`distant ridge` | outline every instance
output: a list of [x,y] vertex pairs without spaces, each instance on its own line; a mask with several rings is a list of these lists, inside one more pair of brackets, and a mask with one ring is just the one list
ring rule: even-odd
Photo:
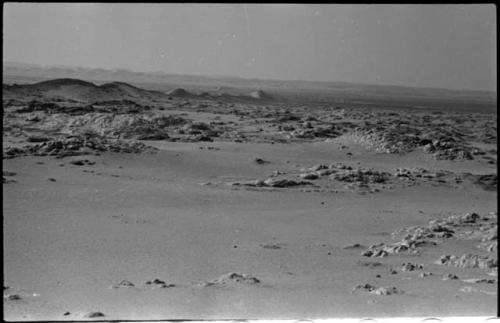
[[183,97],[189,97],[193,96],[193,94],[182,88],[176,88],[166,93],[170,96]]
[[90,82],[78,79],[66,78],[60,78],[62,79],[58,79],[43,81],[38,83],[27,85],[28,87],[35,88],[40,90],[45,89],[52,89],[63,86],[72,86],[93,87],[97,87],[96,85]]
[[116,100],[152,100],[165,98],[165,94],[158,91],[151,91],[139,88],[123,82],[116,82],[106,83],[99,86],[93,83],[77,79],[65,78],[50,80],[32,84],[16,85],[3,85],[3,94],[5,98],[13,97],[21,95],[25,97],[34,96],[32,97],[55,98],[61,98],[89,102],[107,101]]
[[496,101],[497,97],[496,91],[463,90],[436,88],[413,87],[394,85],[383,85],[352,83],[337,81],[309,81],[291,80],[249,79],[237,77],[169,74],[161,72],[135,72],[124,69],[116,69],[88,68],[69,66],[44,66],[31,64],[8,62],[3,62],[3,75],[46,79],[73,78],[95,81],[118,81],[132,83],[142,83],[175,84],[179,87],[185,85],[211,87],[215,85],[222,87],[241,88],[261,88],[281,90],[321,90],[369,96],[414,97],[421,97],[437,99],[443,98],[448,99],[460,98],[464,99]]

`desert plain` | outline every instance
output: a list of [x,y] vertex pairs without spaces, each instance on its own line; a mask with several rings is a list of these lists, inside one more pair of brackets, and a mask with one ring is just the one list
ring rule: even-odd
[[222,319],[436,316],[495,316],[497,312],[497,101],[488,108],[479,107],[458,97],[434,104],[411,97],[405,104],[364,96],[337,101],[313,92],[275,93],[264,88],[230,93],[223,88],[201,91],[187,87],[138,86],[120,82],[93,82],[64,78],[3,84],[3,176],[4,314],[5,320]]

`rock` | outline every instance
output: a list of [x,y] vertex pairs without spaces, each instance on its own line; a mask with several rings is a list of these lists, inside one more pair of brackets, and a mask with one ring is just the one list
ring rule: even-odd
[[429,153],[433,153],[437,150],[436,149],[432,143],[429,143],[423,146],[423,148],[424,152]]
[[169,288],[177,286],[174,284],[168,284],[164,281],[157,278],[151,281],[148,281],[144,284],[148,285],[152,285],[153,287],[162,288]]
[[361,290],[367,291],[371,291],[375,289],[376,289],[376,287],[370,284],[366,283],[367,284],[359,285],[355,286],[352,290],[352,292],[362,289]]
[[484,250],[488,252],[497,252],[498,250],[498,241],[495,241],[491,242],[486,242],[480,243],[477,247],[480,249]]
[[82,135],[73,135],[48,141],[32,146],[26,146],[22,149],[18,148],[7,148],[4,152],[4,158],[14,158],[20,156],[26,156],[30,155],[41,156],[54,156],[57,158],[63,158],[69,156],[76,156],[87,155],[92,153],[97,154],[105,151],[125,153],[158,152],[157,148],[147,146],[142,143],[118,140],[109,140],[101,136],[92,134],[93,135],[86,134]]
[[470,283],[480,283],[495,284],[496,282],[496,280],[495,279],[481,278],[473,278],[469,279],[462,279],[463,282]]
[[380,262],[374,261],[358,261],[357,264],[364,267],[373,268],[380,267],[384,266],[384,264]]
[[483,242],[496,240],[498,239],[497,232],[497,225],[494,226],[494,227],[490,229],[486,232],[484,237],[482,239]]
[[73,165],[81,166],[88,165],[93,165],[96,163],[92,161],[90,161],[87,159],[83,160],[83,159],[79,160],[73,160],[69,162]]
[[454,274],[449,273],[444,275],[443,275],[442,279],[445,280],[457,280],[460,278]]
[[300,177],[307,180],[315,180],[319,178],[319,176],[317,174],[313,173],[308,173],[306,174],[300,174]]
[[345,169],[344,171],[339,171],[329,177],[335,180],[352,183],[385,183],[388,179],[388,173],[383,172],[379,172],[371,169],[363,169],[359,168],[354,170]]
[[343,249],[349,249],[360,248],[362,247],[361,244],[357,243],[350,245],[344,247]]
[[373,257],[371,256],[375,253],[371,250],[369,249],[364,251],[360,254],[363,256],[368,257]]
[[284,248],[283,247],[283,245],[281,244],[261,244],[260,246],[265,249],[270,249],[275,250]]
[[377,295],[384,295],[382,296],[388,295],[399,294],[403,294],[403,291],[402,291],[395,287],[380,287],[370,291],[370,293]]
[[369,292],[376,295],[383,295],[402,294],[403,292],[397,288],[395,287],[378,287],[378,288],[370,284],[365,284],[363,285],[359,285],[355,286],[352,290],[352,292],[354,292],[358,290],[362,290],[366,292]]
[[480,217],[478,214],[473,212],[474,213],[467,213],[463,216],[460,219],[461,223],[475,223]]
[[265,186],[266,185],[272,187],[283,188],[296,186],[307,185],[312,185],[312,183],[303,181],[298,182],[293,180],[287,179],[283,179],[269,178],[264,181]]
[[260,280],[255,277],[251,276],[247,274],[241,274],[233,272],[222,275],[218,278],[208,282],[203,285],[207,287],[214,286],[221,286],[233,283],[243,284],[250,285],[260,284],[261,282]]
[[49,137],[39,136],[29,136],[26,140],[27,142],[31,142],[35,143],[40,142],[45,142],[50,141],[50,139]]
[[90,318],[106,317],[105,316],[102,312],[91,312],[87,314],[86,313],[85,317]]
[[235,182],[229,183],[230,185],[235,186],[242,186],[259,187],[263,187],[268,185],[263,181],[261,180],[249,180],[251,181],[239,182]]
[[309,170],[313,172],[319,171],[321,170],[325,170],[329,168],[327,165],[322,164],[319,164],[312,166]]
[[116,289],[124,287],[124,288],[129,287],[134,287],[135,285],[131,282],[127,280],[122,280],[117,284],[112,286],[113,289]]
[[406,272],[408,271],[423,270],[423,265],[420,264],[416,265],[418,264],[407,263],[403,263],[401,267],[401,271]]
[[266,161],[260,158],[256,158],[254,161],[258,164],[262,164],[266,163]]
[[479,268],[484,269],[495,268],[499,266],[497,260],[486,256],[475,255],[469,254],[465,254],[459,257],[452,255],[444,255],[440,257],[436,264],[448,266],[452,266],[462,268]]
[[9,300],[20,300],[22,299],[20,295],[16,294],[11,294],[13,295],[10,295],[6,298]]

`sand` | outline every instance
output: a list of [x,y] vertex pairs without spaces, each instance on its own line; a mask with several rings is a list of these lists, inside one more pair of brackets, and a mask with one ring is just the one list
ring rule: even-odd
[[[347,135],[309,140],[289,140],[286,144],[274,140],[277,134],[265,129],[262,134],[248,130],[245,142],[215,136],[212,142],[155,140],[140,142],[159,149],[153,153],[119,153],[108,151],[64,157],[24,155],[3,160],[4,178],[16,181],[3,183],[4,245],[4,316],[6,320],[179,319],[269,318],[282,319],[299,318],[413,316],[494,316],[497,312],[497,268],[463,268],[436,264],[441,256],[471,254],[497,259],[496,252],[477,248],[487,234],[474,227],[454,227],[456,235],[418,246],[415,251],[390,254],[384,257],[368,257],[361,255],[369,246],[381,243],[386,245],[400,241],[391,233],[414,226],[426,226],[430,221],[474,212],[483,217],[491,217],[483,224],[493,228],[496,223],[497,191],[472,183],[467,174],[496,174],[496,150],[491,155],[495,164],[477,157],[471,160],[440,160],[419,148],[402,154],[381,153]],[[299,174],[314,173],[313,166],[322,164],[338,173],[347,172],[338,165],[387,173],[387,182],[351,183],[326,174],[306,179]],[[420,167],[431,173],[448,171],[442,183],[437,178],[408,180],[395,177],[396,169]],[[235,114],[193,111],[192,104],[184,117],[202,122],[236,120]],[[270,178],[287,178],[312,184],[287,187],[235,185]],[[4,131],[4,147],[26,144],[24,137]],[[253,122],[248,117],[234,128],[242,129]],[[178,114],[181,108],[156,113]],[[442,279],[448,275],[456,275],[458,279]],[[490,150],[497,144],[482,144]],[[479,232],[475,237],[467,230]]]

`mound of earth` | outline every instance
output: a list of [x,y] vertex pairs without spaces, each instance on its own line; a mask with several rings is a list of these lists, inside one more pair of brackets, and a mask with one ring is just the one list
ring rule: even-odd
[[193,95],[193,94],[182,88],[176,88],[166,93],[170,96],[181,97],[189,97]]

